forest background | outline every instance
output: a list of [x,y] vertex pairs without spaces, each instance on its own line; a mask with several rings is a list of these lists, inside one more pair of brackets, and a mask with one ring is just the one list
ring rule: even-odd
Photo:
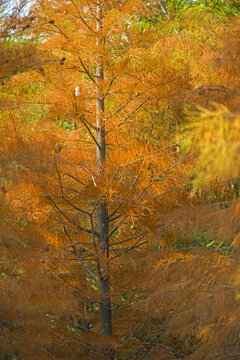
[[104,359],[111,360],[143,359],[236,360],[240,358],[239,297],[240,282],[239,245],[240,237],[239,208],[240,50],[240,1],[140,0],[48,0],[11,2],[2,0],[1,4],[0,117],[0,162],[1,239],[0,280],[0,359],[9,360],[24,359]]

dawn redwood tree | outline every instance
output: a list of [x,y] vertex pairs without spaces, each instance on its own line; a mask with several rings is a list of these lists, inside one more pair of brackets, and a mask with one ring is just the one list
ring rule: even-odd
[[[29,29],[31,36],[44,39],[40,47],[42,61],[31,71],[15,76],[12,83],[23,104],[17,113],[19,124],[17,136],[12,136],[5,146],[3,157],[10,154],[20,182],[8,191],[9,204],[20,214],[24,213],[28,221],[36,222],[35,232],[47,241],[46,251],[32,253],[33,258],[40,258],[43,272],[52,278],[51,286],[44,278],[36,284],[30,298],[32,303],[45,306],[45,314],[52,324],[51,333],[43,348],[46,357],[87,359],[138,358],[150,350],[153,357],[171,358],[187,356],[205,359],[210,346],[216,359],[223,351],[223,344],[215,350],[215,340],[222,339],[222,321],[215,309],[227,310],[222,306],[214,306],[222,297],[221,289],[233,289],[229,276],[233,263],[217,246],[208,246],[205,254],[198,239],[181,239],[177,229],[201,220],[199,208],[195,211],[182,206],[198,200],[189,200],[185,190],[191,165],[192,153],[180,159],[181,150],[174,145],[163,144],[178,125],[170,123],[170,115],[173,111],[179,124],[187,113],[189,121],[196,103],[205,103],[211,109],[211,101],[216,100],[236,106],[238,101],[237,90],[239,74],[238,53],[238,19],[233,20],[231,26],[211,15],[202,16],[198,9],[180,14],[169,24],[170,17],[165,21],[154,24],[147,2],[115,1],[94,2],[92,1],[39,1]],[[210,111],[203,112],[200,123],[210,126],[204,137],[202,128],[198,123],[194,135],[199,146],[210,138],[216,145],[224,123],[237,128],[239,116],[220,107],[215,115]],[[234,313],[231,336],[225,333],[226,349],[231,337],[238,347],[237,317],[238,309],[234,301],[234,306],[229,306],[229,320]],[[220,290],[208,310],[207,320],[198,315],[199,306],[204,309],[213,289],[221,281]],[[30,112],[36,112],[35,104],[43,104],[37,123],[36,117],[27,124]],[[38,298],[51,294],[59,300],[47,305]],[[168,130],[155,132],[166,115]],[[153,239],[158,228],[156,246],[144,248],[148,241]],[[228,158],[232,150],[228,144],[222,152]],[[174,249],[164,252],[157,250],[167,244]],[[237,134],[231,131],[228,141],[232,144]],[[206,219],[208,213],[203,208],[205,225],[213,218]],[[200,161],[207,159],[198,147]],[[207,154],[213,154],[211,147],[203,147]],[[238,162],[234,162],[231,169],[238,172]],[[236,89],[229,89],[230,81],[236,85]],[[181,242],[190,246],[179,249]],[[224,292],[228,301],[233,302],[231,297]],[[197,246],[195,257],[191,250]],[[189,293],[194,294],[189,303]]]
[[[56,178],[34,177],[34,164],[31,170],[35,183],[44,182],[43,195],[55,209],[51,213],[51,230],[45,231],[47,241],[56,245],[62,242],[62,258],[66,257],[66,244],[76,263],[85,271],[85,285],[97,287],[98,291],[100,308],[100,330],[108,345],[108,336],[112,337],[112,308],[120,306],[112,302],[112,297],[121,299],[120,281],[113,270],[120,256],[140,247],[148,242],[147,228],[153,233],[156,226],[155,209],[166,211],[182,198],[177,189],[185,186],[186,180],[184,176],[175,176],[185,173],[184,163],[190,160],[189,156],[180,161],[174,150],[175,146],[168,146],[163,142],[155,150],[151,145],[151,130],[148,135],[147,144],[138,140],[139,129],[133,122],[140,122],[151,113],[154,120],[159,104],[167,104],[171,95],[183,86],[184,80],[176,74],[175,66],[168,61],[167,48],[163,48],[161,56],[163,61],[159,67],[159,55],[154,46],[158,41],[157,27],[153,28],[149,23],[144,29],[138,19],[148,14],[150,10],[146,3],[141,1],[61,1],[41,1],[37,3],[32,10],[35,25],[29,30],[33,37],[44,36],[40,49],[45,64],[22,76],[16,77],[15,82],[23,87],[31,83],[44,84],[44,91],[36,93],[36,101],[46,100],[46,114],[39,126],[49,124],[46,135],[52,131],[55,145],[51,166],[55,169]],[[51,130],[53,120],[73,131],[67,134],[65,129]],[[112,344],[102,351],[105,359],[113,359]],[[172,195],[167,206],[165,196],[170,188]],[[130,294],[132,285],[125,278],[125,284]],[[85,326],[85,332],[91,332],[89,326]],[[139,221],[139,227],[135,226],[135,221]],[[53,261],[49,255],[49,263]]]

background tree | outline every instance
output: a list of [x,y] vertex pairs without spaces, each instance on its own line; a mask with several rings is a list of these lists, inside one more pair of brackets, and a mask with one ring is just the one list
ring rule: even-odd
[[[0,157],[1,169],[0,174],[1,193],[0,197],[1,211],[0,231],[1,235],[0,251],[1,281],[1,306],[0,359],[15,359],[22,355],[26,359],[35,357],[44,358],[46,347],[50,345],[48,335],[51,330],[51,322],[36,305],[35,298],[41,299],[41,293],[48,280],[43,283],[44,276],[41,269],[40,254],[45,244],[37,233],[33,225],[29,223],[24,210],[21,206],[21,191],[18,162],[18,158],[29,155],[29,148],[24,147],[23,135],[20,122],[15,113],[20,110],[21,103],[20,99],[16,99],[16,94],[12,84],[13,75],[24,73],[35,66],[39,66],[41,62],[37,49],[24,32],[32,24],[33,18],[24,17],[22,12],[26,4],[22,2],[16,7],[13,2],[1,1],[1,16],[0,47],[1,57],[0,76],[1,80],[0,97],[1,110],[0,115],[1,140],[0,151]],[[41,289],[36,297],[35,290],[37,285]],[[48,283],[49,289],[51,294],[52,284]],[[28,212],[31,206],[28,201]],[[43,335],[45,330],[46,336]]]

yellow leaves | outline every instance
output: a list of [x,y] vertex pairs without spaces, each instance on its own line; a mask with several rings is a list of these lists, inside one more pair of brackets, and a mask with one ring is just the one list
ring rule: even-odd
[[194,120],[188,127],[190,131],[190,136],[192,140],[192,148],[196,150],[199,154],[199,158],[197,170],[195,174],[194,187],[196,189],[207,183],[211,180],[216,178],[221,180],[238,179],[240,172],[240,163],[239,159],[240,143],[240,139],[239,135],[240,131],[240,115],[232,113],[224,106],[219,104],[213,104],[215,109],[208,110],[210,109],[199,108],[199,112],[195,116]]
[[[238,264],[234,270],[231,279],[231,285],[236,288],[237,291],[235,293],[235,299],[239,301],[240,299],[240,290],[239,292],[240,286],[240,267],[239,262]],[[237,237],[236,237],[231,245],[236,246],[239,248],[239,233]],[[237,240],[237,244],[232,245],[234,244],[236,239]]]
[[231,282],[234,286],[239,287],[240,287],[240,265],[238,265],[233,274],[232,278],[232,282]]
[[190,260],[192,256],[187,255],[181,252],[177,252],[172,254],[168,257],[163,259],[158,260],[156,264],[156,270],[158,270],[167,271],[170,266],[177,263],[182,261],[186,261],[186,258],[188,258],[190,262]]
[[206,342],[208,342],[213,336],[213,332],[214,334],[213,330],[214,330],[212,325],[207,325],[209,326],[204,327],[200,332],[198,335],[198,337],[201,341]]
[[235,236],[231,244],[232,247],[240,247],[240,233],[238,233],[237,236]]

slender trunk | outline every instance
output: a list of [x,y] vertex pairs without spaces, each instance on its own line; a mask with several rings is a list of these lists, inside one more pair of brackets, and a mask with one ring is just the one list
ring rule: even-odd
[[[110,279],[108,259],[109,254],[108,235],[108,208],[106,200],[103,197],[97,208],[97,221],[99,246],[101,250],[99,287],[100,289],[100,305],[101,327],[101,331],[103,335],[112,335],[111,299],[110,294]],[[106,148],[106,141],[105,124],[103,120],[104,118],[104,96],[102,87],[104,79],[104,69],[102,55],[99,52],[97,59],[96,75],[97,87],[96,112],[96,121],[97,133],[96,138],[98,145],[96,151],[98,176],[102,178],[105,174]],[[97,38],[97,46],[100,52],[104,44],[104,40],[102,36],[103,22],[103,15],[102,6],[98,4],[97,15],[97,28],[99,35]],[[114,358],[111,349],[107,348],[105,352],[105,359],[110,360]]]

